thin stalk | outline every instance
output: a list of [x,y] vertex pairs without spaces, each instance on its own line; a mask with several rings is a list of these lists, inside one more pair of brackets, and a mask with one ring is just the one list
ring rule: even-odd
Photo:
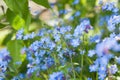
[[74,80],[76,79],[75,74],[74,68],[73,64],[72,57],[70,56],[72,69],[73,75],[74,76]]
[[[76,79],[75,74],[73,63],[72,56],[71,54],[70,57],[71,63],[73,75],[74,76],[74,80]],[[63,39],[63,40],[65,43],[67,47],[68,49],[69,47],[66,41],[63,36],[64,35],[61,35]]]
[[[83,68],[83,53],[81,56],[81,69],[84,69]],[[82,70],[81,71],[81,80],[82,80]]]
[[96,73],[96,80],[98,80],[98,73]]
[[[83,60],[84,54],[84,52],[82,50],[81,59],[81,80],[82,80],[83,73],[82,69],[83,71],[84,58]],[[84,46],[84,42],[85,38],[84,40],[84,34],[83,36],[83,50],[85,49]]]

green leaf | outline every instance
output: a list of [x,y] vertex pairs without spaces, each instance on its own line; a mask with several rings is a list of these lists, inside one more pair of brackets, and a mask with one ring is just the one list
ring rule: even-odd
[[0,29],[5,27],[7,25],[0,23]]
[[17,30],[18,30],[23,27],[25,26],[25,22],[24,19],[23,19],[19,16],[17,15],[14,19],[12,23],[12,27]]
[[9,9],[8,8],[6,13],[7,21],[9,21],[10,23],[11,25],[13,21],[16,15],[16,14]]
[[51,8],[50,7],[48,0],[33,0],[34,2],[47,8]]
[[29,6],[26,6],[26,2],[27,4],[28,0],[4,0],[6,4],[10,10],[16,13],[20,13],[25,9],[27,9],[25,8]]
[[25,58],[25,55],[21,54],[20,51],[23,46],[23,42],[19,40],[11,40],[13,41],[9,41],[7,45],[8,49],[9,53],[10,51],[10,55],[12,58],[12,66],[13,64],[14,68],[16,68],[16,69],[20,67],[20,64],[17,64],[17,62],[23,62]]
[[[22,21],[20,24],[21,24],[23,21],[24,20],[25,23],[25,26],[24,27],[25,27],[25,29],[28,29],[28,27],[31,21],[31,15],[30,15],[29,7],[28,7],[28,0],[4,0],[9,9],[7,10],[7,17],[8,17],[10,23],[12,23],[13,20],[15,16],[16,17],[16,15],[19,16],[19,20]],[[16,29],[16,27],[15,26],[13,26]],[[20,19],[20,16],[22,19]],[[19,26],[20,27],[18,23],[18,26],[17,27]],[[18,17],[17,18],[18,19]],[[17,29],[17,30],[19,30]],[[10,18],[10,19],[9,19]],[[23,19],[23,20],[22,19]]]
[[6,45],[11,39],[13,35],[14,32],[13,31],[8,34],[6,36],[2,43],[2,45]]
[[27,71],[27,67],[28,61],[29,60],[25,59],[24,60],[18,70],[19,70],[20,73],[25,73]]
[[9,9],[7,9],[7,14],[6,12],[7,19],[10,23],[12,27],[16,30],[18,30],[23,27],[25,27],[25,22],[23,18],[22,18],[18,15],[13,12]]

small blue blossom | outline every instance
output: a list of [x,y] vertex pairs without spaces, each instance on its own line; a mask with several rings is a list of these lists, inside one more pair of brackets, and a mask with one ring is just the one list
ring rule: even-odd
[[117,63],[120,64],[120,57],[115,57]]
[[65,34],[67,31],[67,27],[61,27],[60,29],[60,33],[63,34]]
[[75,1],[71,4],[75,5],[79,3],[79,0],[73,0]]
[[53,50],[55,48],[56,44],[54,42],[50,42],[48,46],[50,50]]
[[54,59],[49,57],[45,59],[45,63],[48,68],[52,66],[54,63]]
[[[103,40],[104,41],[96,45],[96,52],[99,57],[109,53],[109,50],[113,49],[114,50],[115,45],[116,47],[117,45],[117,40],[116,42],[115,38],[107,38]],[[113,46],[114,46],[114,47],[113,47]]]
[[50,75],[49,80],[65,80],[65,77],[63,73],[61,72],[55,72],[51,74]]
[[57,46],[57,51],[59,52],[62,47],[61,45],[59,46]]
[[55,34],[54,36],[55,42],[60,41],[61,36],[59,34]]
[[88,52],[88,56],[90,57],[94,57],[92,56],[95,55],[95,50],[89,50]]
[[106,73],[102,72],[104,73],[98,73],[98,77],[99,75],[98,79],[100,80],[104,80],[106,76]]
[[30,34],[29,33],[29,38],[32,39],[37,35],[33,32]]
[[10,80],[21,80],[25,78],[25,75],[21,73],[17,76],[15,76]]
[[81,11],[77,11],[75,14],[76,18],[78,15],[79,17],[81,13],[79,12]]
[[90,72],[94,72],[97,71],[98,67],[98,65],[90,65],[89,68]]
[[11,79],[13,80],[22,80],[17,76],[16,76]]
[[6,80],[2,77],[0,77],[0,80]]
[[71,21],[75,20],[74,19],[74,16],[70,16],[69,19]]
[[11,60],[11,58],[9,54],[9,53],[5,47],[4,49],[0,50],[0,74],[1,80],[5,78],[5,74],[7,71],[8,65]]
[[99,0],[98,2],[99,4],[103,4],[103,0]]
[[76,72],[80,72],[81,70],[81,68],[80,67],[76,67],[75,70]]
[[76,28],[75,28],[73,36],[78,37],[76,36],[80,36],[84,33],[83,32],[89,33],[87,32],[92,29],[92,25],[91,27],[90,22],[88,19],[83,19],[80,24],[79,26],[78,24]]
[[39,45],[39,41],[37,41],[33,42],[30,46],[29,49],[33,51],[37,51],[37,50],[40,46]]
[[60,16],[62,14],[67,14],[69,12],[66,10],[60,10],[59,12]]
[[41,28],[43,29],[40,29],[37,35],[38,36],[44,36],[46,31],[47,31],[46,28]]
[[87,80],[92,80],[92,78],[87,78]]
[[70,34],[65,34],[65,39],[71,39],[72,37],[72,35]]
[[117,7],[116,9],[115,2],[108,2],[106,3],[102,6],[102,9],[107,11],[118,12],[119,10]]
[[85,51],[86,50],[81,50],[80,53],[82,55],[84,55]]
[[118,70],[117,65],[115,64],[113,65],[111,65],[109,69],[110,69],[110,73],[113,74],[115,74]]
[[25,40],[29,39],[29,35],[28,34],[24,36],[23,35],[23,40]]
[[109,31],[114,31],[116,27],[116,25],[120,23],[120,15],[112,15],[108,21],[108,27],[107,27]]
[[19,30],[18,31],[16,35],[16,39],[18,39],[18,40],[23,38],[23,34],[24,30],[23,28]]
[[90,37],[90,42],[92,42],[93,44],[93,42],[97,43],[100,42],[101,36],[100,35],[96,35],[92,37]]
[[72,39],[71,41],[70,39],[70,44],[74,47],[78,47],[80,44],[80,40],[78,39]]
[[107,65],[109,60],[108,59],[106,56],[104,56],[100,58],[100,65]]

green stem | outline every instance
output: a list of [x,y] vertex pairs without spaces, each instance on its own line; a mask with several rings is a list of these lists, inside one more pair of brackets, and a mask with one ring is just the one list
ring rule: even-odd
[[98,80],[98,73],[96,73],[96,80]]
[[84,45],[84,34],[83,36],[83,47],[81,57],[81,80],[82,80],[83,73],[82,75],[83,70],[84,58],[83,60],[84,54],[83,50],[85,50]]
[[[74,80],[75,80],[76,76],[75,75],[74,67],[72,57],[72,55],[70,55],[71,64],[72,68],[73,76],[74,76]],[[65,43],[67,47],[68,49],[69,47],[66,40],[64,38],[62,34],[61,36],[63,39],[63,40]]]
[[82,80],[82,76],[83,64],[83,53],[81,56],[81,80]]
[[75,74],[74,68],[73,64],[72,57],[70,56],[72,69],[73,75],[74,76],[74,80],[76,79]]

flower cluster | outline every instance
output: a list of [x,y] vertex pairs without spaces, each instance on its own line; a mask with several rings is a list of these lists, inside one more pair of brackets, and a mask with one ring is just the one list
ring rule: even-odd
[[[46,28],[43,28],[39,31],[35,33],[33,32],[29,34],[24,35],[24,29],[19,30],[16,35],[16,39],[18,40],[22,40],[23,42],[30,39],[30,42],[25,45],[21,52],[26,54],[26,60],[28,61],[27,65],[26,63],[27,69],[25,74],[27,74],[28,78],[35,75],[37,76],[42,74],[42,72],[48,75],[49,74],[50,74],[48,79],[48,76],[47,79],[52,80],[66,80],[74,77],[74,79],[78,77],[79,73],[82,80],[83,77],[82,72],[84,71],[88,73],[87,69],[86,71],[86,67],[88,68],[89,72],[89,74],[95,73],[96,75],[96,79],[100,80],[104,80],[110,76],[112,76],[116,74],[119,70],[118,66],[120,63],[120,56],[118,56],[120,51],[120,41],[119,43],[120,37],[120,30],[119,26],[120,22],[120,15],[118,15],[119,10],[115,5],[114,3],[110,2],[103,4],[102,9],[104,11],[110,11],[111,14],[103,17],[102,16],[100,22],[102,25],[106,24],[107,28],[103,27],[95,27],[91,24],[89,19],[88,18],[84,18],[80,19],[79,24],[74,26],[67,25],[63,25]],[[10,57],[1,55],[2,60],[0,61],[5,62],[3,61],[7,62],[4,66],[8,66],[7,65],[10,59]],[[70,20],[74,20],[74,17],[77,17],[81,15],[80,11],[78,11],[73,14],[75,15],[70,17]],[[26,78],[24,76],[20,74],[20,75],[13,77],[13,80]],[[79,1],[80,0],[74,0],[72,4],[72,6],[78,5]],[[60,10],[59,13],[60,15],[69,13],[65,10]],[[93,80],[91,79],[95,76],[90,76],[86,74],[86,78],[84,79]],[[96,32],[93,36],[92,32],[94,32],[94,28],[97,29],[101,29],[99,30],[97,35]],[[2,68],[1,66],[3,72],[6,71],[6,67]],[[104,32],[105,33],[107,34],[105,36]],[[52,71],[51,73],[51,69],[53,69]]]
[[[91,73],[92,72],[98,71],[99,79],[104,80],[107,75],[109,71],[110,68],[110,74],[115,74],[117,71],[117,66],[116,65],[114,66],[114,65],[109,68],[108,69],[108,65],[111,59],[115,57],[114,56],[111,51],[116,51],[116,52],[120,51],[119,49],[120,47],[120,43],[119,45],[117,41],[114,37],[111,37],[104,39],[102,42],[97,44],[95,49],[95,53],[92,49],[92,51],[90,51],[89,56],[92,56],[96,54],[98,58],[94,61],[94,64],[89,67]],[[113,69],[114,68],[114,71]]]
[[102,9],[107,11],[118,12],[120,10],[115,6],[115,2],[109,2],[105,3],[102,7]]
[[66,80],[62,72],[53,72],[55,73],[51,74],[49,80]]
[[0,80],[4,80],[6,75],[5,73],[6,73],[8,66],[9,61],[10,63],[11,57],[10,58],[9,53],[6,48],[1,50],[0,51]]

